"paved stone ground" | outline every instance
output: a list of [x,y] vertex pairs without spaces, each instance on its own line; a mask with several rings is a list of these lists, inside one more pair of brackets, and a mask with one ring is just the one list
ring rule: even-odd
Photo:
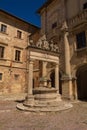
[[73,103],[74,107],[68,110],[58,112],[54,113],[42,114],[44,113],[32,113],[20,111],[16,109],[16,106],[17,102],[13,101],[0,101],[0,130],[87,130],[87,102],[83,102]]

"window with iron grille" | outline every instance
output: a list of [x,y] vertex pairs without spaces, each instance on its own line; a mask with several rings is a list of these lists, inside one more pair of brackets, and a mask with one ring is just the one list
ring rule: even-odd
[[20,57],[21,51],[17,50],[15,50],[15,59],[16,61],[20,61]]
[[1,32],[6,33],[7,29],[7,26],[3,24],[1,24]]
[[17,31],[17,38],[21,39],[22,37],[22,32],[18,30]]
[[0,58],[4,58],[4,47],[2,46],[0,46]]
[[84,31],[82,32],[81,32],[76,35],[77,45],[77,49],[83,48],[86,47],[86,38],[85,31]]

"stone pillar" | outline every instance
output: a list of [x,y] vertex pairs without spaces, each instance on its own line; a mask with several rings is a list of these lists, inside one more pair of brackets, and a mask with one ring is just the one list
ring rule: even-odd
[[42,72],[42,76],[44,81],[43,82],[43,86],[46,87],[47,87],[47,72],[46,65],[47,67],[47,62],[43,61],[43,65]]
[[75,100],[78,100],[77,91],[77,87],[76,78],[74,82],[75,86]]
[[55,69],[55,87],[57,91],[57,96],[56,100],[59,101],[63,100],[61,99],[61,95],[59,93],[59,66],[60,65],[56,64]]
[[70,62],[70,52],[69,43],[68,36],[69,34],[66,30],[64,33],[64,38],[65,52],[65,74],[67,75],[67,79],[68,77],[66,84],[67,82],[67,86],[69,90],[68,97],[69,99],[73,99],[73,90],[72,86],[73,88],[72,83],[71,73]]
[[65,53],[65,72],[69,77],[71,75],[70,66],[70,53],[69,42],[68,35],[69,35],[67,23],[65,20],[62,25],[62,26],[61,30],[64,37],[64,45],[65,51],[64,49]]
[[70,52],[69,41],[68,36],[69,34],[68,29],[66,21],[63,25],[62,29],[64,37],[64,45],[65,51],[64,49],[65,53],[65,73],[62,78],[63,82],[62,81],[62,86],[64,90],[63,93],[64,91],[63,95],[64,93],[64,97],[71,99],[72,99],[73,95],[72,80],[71,73],[70,58]]
[[33,91],[33,61],[29,61],[29,66],[28,70],[29,68],[28,75],[28,89],[26,101],[25,100],[24,105],[29,106],[34,104],[34,100]]
[[68,37],[68,32],[64,32],[64,38],[65,52],[65,71],[67,75],[71,76],[70,65],[70,51]]
[[59,66],[60,65],[56,64],[55,71],[55,89],[56,87],[58,94],[59,92]]
[[33,61],[30,61],[29,63],[29,67],[28,80],[28,95],[32,95],[33,83]]

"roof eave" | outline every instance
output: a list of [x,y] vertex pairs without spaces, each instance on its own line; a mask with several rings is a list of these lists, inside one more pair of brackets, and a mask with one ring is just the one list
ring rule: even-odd
[[8,12],[2,9],[0,9],[1,13],[2,11],[3,13],[15,18],[15,19],[19,19],[17,20],[24,22],[25,23],[38,29],[39,29],[41,28],[37,26],[24,20]]

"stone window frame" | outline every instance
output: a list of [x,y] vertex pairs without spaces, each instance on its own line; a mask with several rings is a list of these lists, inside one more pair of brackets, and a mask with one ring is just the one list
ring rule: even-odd
[[22,31],[18,30],[17,31],[17,37],[18,39],[22,39]]
[[20,76],[20,74],[14,74],[14,78],[17,82],[19,80]]
[[0,42],[0,46],[4,47],[4,55],[2,59],[0,56],[0,60],[5,60],[6,62],[7,58],[6,60],[7,55],[6,57],[6,52],[8,44],[3,42]]
[[87,3],[86,1],[83,5],[83,8],[84,10],[87,9]]
[[55,23],[52,23],[52,29],[58,28],[57,27],[57,22],[53,22]]
[[[83,49],[87,47],[87,43],[86,32],[85,30],[81,30],[83,31],[78,31],[80,32],[76,33],[76,50],[78,50]],[[81,47],[78,47],[77,43],[78,42],[79,42],[78,40],[77,42],[77,35],[78,36],[80,36],[83,32],[85,35],[84,34],[85,45],[81,45]],[[81,36],[80,38],[80,42],[81,42],[82,38]]]
[[21,60],[21,51],[17,49],[15,51],[15,61],[20,62]]
[[1,45],[0,46],[0,59],[4,59],[5,50],[5,46]]
[[4,78],[4,74],[1,70],[0,73],[1,75],[2,73],[2,80],[1,78],[0,82],[3,82]]
[[[14,62],[22,63],[23,60],[22,59],[23,49],[25,49],[17,46],[14,46]],[[20,60],[15,60],[16,52],[19,51],[20,51]]]
[[6,34],[7,34],[7,25],[2,23],[1,22],[1,27],[0,32]]

